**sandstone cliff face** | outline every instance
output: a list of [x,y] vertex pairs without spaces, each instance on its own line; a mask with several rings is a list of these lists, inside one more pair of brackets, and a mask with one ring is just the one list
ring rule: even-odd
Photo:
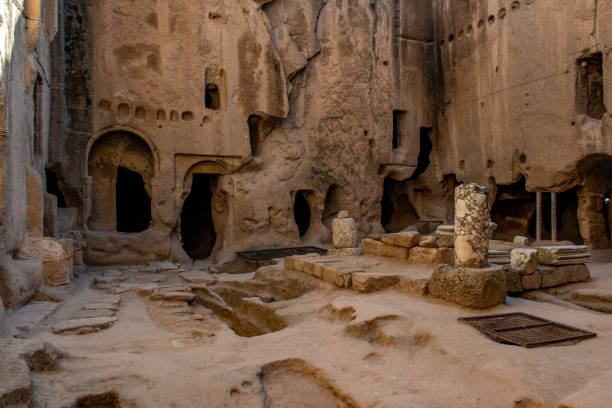
[[[602,226],[605,222],[600,207],[596,221],[583,215],[576,221],[577,191],[570,190],[578,185],[595,192],[602,203],[609,190],[604,183],[607,163],[611,160],[612,146],[609,141],[611,100],[609,71],[612,67],[606,45],[610,43],[612,32],[607,22],[612,14],[612,4],[597,1],[509,0],[496,2],[478,1],[460,2],[446,1],[436,2],[437,38],[442,69],[440,78],[437,156],[441,174],[455,174],[458,180],[489,185],[494,200],[498,185],[523,184],[523,196],[529,191],[543,191],[568,192],[559,210],[575,214],[565,223],[574,225],[564,236],[576,236],[570,230],[579,228],[586,240],[594,223]],[[530,210],[506,213],[506,217],[524,218],[529,225],[529,213],[534,211],[533,205]],[[594,153],[607,155],[602,161]],[[535,195],[528,200],[535,205]],[[515,208],[523,204],[514,200]],[[528,225],[522,232],[529,233]]]
[[[329,222],[338,209],[348,209],[364,234],[381,231],[381,203],[385,177],[403,180],[416,171],[423,133],[429,138],[433,124],[434,54],[432,5],[427,1],[312,0],[307,2],[291,0],[218,2],[158,1],[152,3],[109,0],[86,5],[65,0],[67,128],[60,182],[68,207],[78,207],[77,223],[88,230],[89,262],[124,262],[171,257],[204,257],[211,254],[220,258],[239,249],[330,241]],[[144,188],[150,199],[151,212],[148,226],[127,230],[118,225],[121,180],[127,172],[137,173],[132,191]],[[143,148],[130,149],[116,138],[139,138]],[[209,216],[195,215],[190,209],[207,201]],[[138,162],[149,163],[145,172]],[[431,165],[432,182],[438,185]]]

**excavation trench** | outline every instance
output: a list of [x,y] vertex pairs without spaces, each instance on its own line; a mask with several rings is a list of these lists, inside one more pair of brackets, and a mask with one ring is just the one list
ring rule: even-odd
[[284,270],[273,267],[264,267],[251,274],[240,275],[227,279],[220,279],[213,284],[193,288],[196,303],[209,309],[224,322],[238,335],[244,337],[253,337],[281,330],[288,326],[280,311],[284,306],[284,302],[301,296],[311,290],[316,288],[316,282],[305,282],[302,278]]

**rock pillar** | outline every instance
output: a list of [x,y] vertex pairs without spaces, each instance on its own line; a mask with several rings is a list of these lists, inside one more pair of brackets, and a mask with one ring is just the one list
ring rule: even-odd
[[455,266],[459,267],[478,268],[483,268],[487,266],[488,241],[488,236],[490,217],[488,201],[488,189],[474,184],[466,184],[455,187],[455,228],[454,232],[455,248]]

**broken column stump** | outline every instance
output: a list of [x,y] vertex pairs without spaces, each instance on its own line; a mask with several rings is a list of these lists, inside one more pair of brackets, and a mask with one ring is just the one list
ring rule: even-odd
[[506,274],[501,266],[489,266],[487,261],[489,224],[490,220],[487,189],[474,184],[459,185],[455,191],[455,227],[454,231],[455,249],[455,266],[439,265],[434,271],[429,281],[429,291],[432,297],[450,301],[467,307],[478,308],[488,308],[504,302],[507,292]]
[[332,234],[333,248],[328,251],[328,255],[361,255],[361,248],[357,247],[358,237],[358,230],[354,220],[350,218],[347,211],[339,211],[338,216],[332,220]]

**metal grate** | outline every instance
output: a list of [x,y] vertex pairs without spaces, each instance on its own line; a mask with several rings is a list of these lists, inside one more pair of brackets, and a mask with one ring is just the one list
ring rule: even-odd
[[568,341],[582,340],[596,336],[596,333],[580,329],[523,313],[510,313],[508,314],[502,314],[483,316],[460,318],[458,320],[463,323],[467,324],[476,328],[494,339],[527,347],[533,347]]
[[303,255],[313,253],[317,253],[323,255],[327,254],[328,250],[312,246],[306,246],[302,247],[292,247],[255,250],[237,252],[237,255],[249,261],[259,261],[270,260],[295,255]]

